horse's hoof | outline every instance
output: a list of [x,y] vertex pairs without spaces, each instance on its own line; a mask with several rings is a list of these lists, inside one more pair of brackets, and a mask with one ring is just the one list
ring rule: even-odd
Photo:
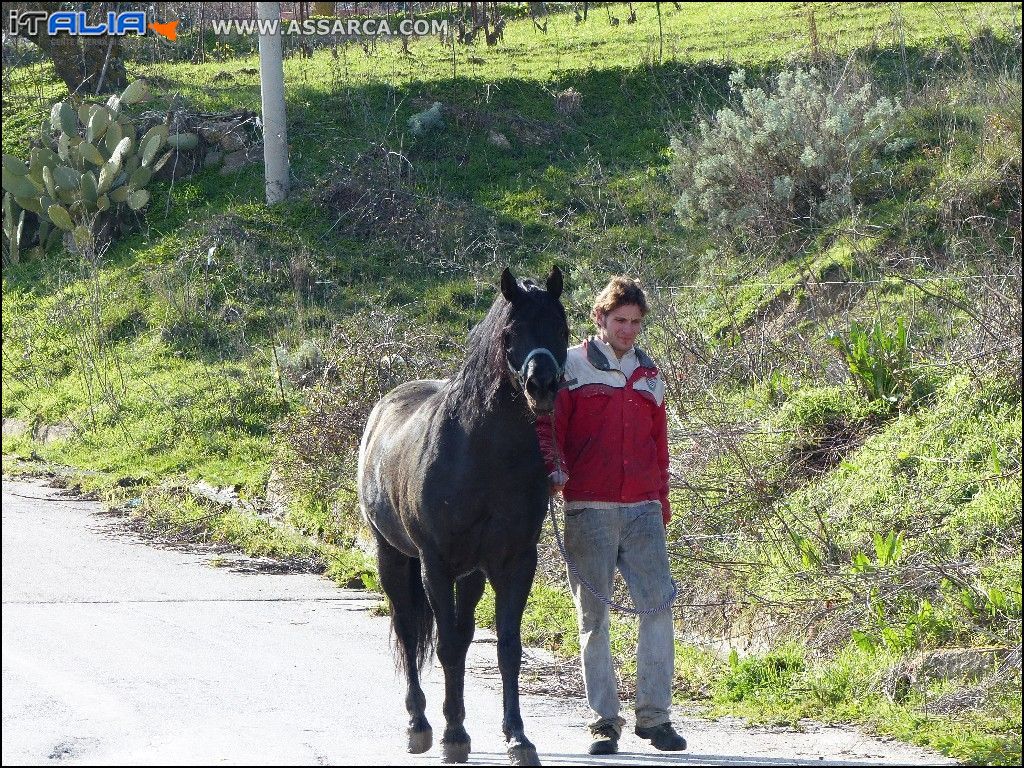
[[449,742],[442,739],[442,758],[444,763],[462,763],[467,762],[471,749],[471,743],[468,738],[465,742]]
[[408,752],[414,754],[419,754],[428,751],[432,746],[432,729],[428,728],[424,730],[415,731],[411,729],[408,730]]
[[541,766],[539,759],[538,754],[534,746],[520,745],[521,746],[509,747],[508,754],[512,765],[521,766]]

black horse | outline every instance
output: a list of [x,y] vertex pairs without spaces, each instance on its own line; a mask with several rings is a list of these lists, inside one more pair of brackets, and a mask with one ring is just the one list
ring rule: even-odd
[[566,356],[568,333],[566,315],[560,300],[563,274],[554,266],[543,289],[532,281],[518,282],[507,268],[501,276],[501,291],[484,320],[470,332],[466,361],[453,379],[408,381],[385,396],[371,412],[360,446],[358,477],[359,504],[376,537],[380,582],[389,600],[397,661],[407,676],[408,750],[418,754],[431,748],[433,737],[418,676],[432,651],[434,622],[437,630],[436,649],[445,677],[443,756],[446,762],[466,762],[471,740],[463,725],[465,658],[475,630],[474,613],[488,578],[495,592],[499,666],[503,684],[503,729],[513,765],[539,765],[536,749],[526,737],[520,711],[518,686],[522,652],[520,623],[536,568],[537,544],[548,500],[548,480],[534,425],[534,416],[552,411]]

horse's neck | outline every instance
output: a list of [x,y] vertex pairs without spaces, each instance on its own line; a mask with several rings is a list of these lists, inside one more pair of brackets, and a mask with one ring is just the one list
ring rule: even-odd
[[468,432],[487,435],[491,443],[506,443],[519,440],[528,441],[536,439],[534,425],[523,400],[523,395],[515,393],[509,382],[504,382],[489,402],[471,414],[463,414],[466,418],[463,423]]

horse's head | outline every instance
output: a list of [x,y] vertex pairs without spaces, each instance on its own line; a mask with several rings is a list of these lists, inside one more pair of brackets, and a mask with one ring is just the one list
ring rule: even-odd
[[555,265],[546,280],[544,290],[530,281],[520,284],[507,267],[501,275],[501,290],[504,297],[513,307],[504,334],[505,359],[513,377],[522,388],[531,411],[536,414],[547,414],[553,411],[555,399],[565,365],[569,333],[565,311],[559,299],[563,288],[563,276]]

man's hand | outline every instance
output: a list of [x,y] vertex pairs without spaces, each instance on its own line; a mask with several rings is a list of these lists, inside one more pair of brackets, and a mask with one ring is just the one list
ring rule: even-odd
[[568,479],[568,475],[561,471],[557,470],[549,475],[550,489],[550,495],[554,496],[562,492]]

